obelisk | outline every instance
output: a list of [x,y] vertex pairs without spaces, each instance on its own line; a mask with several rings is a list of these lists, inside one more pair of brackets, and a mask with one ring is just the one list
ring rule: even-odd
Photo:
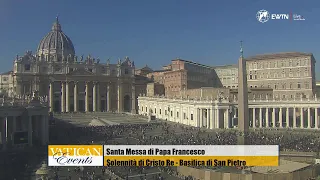
[[238,127],[240,132],[238,136],[238,145],[246,145],[246,139],[244,135],[248,133],[249,129],[249,118],[248,97],[248,93],[247,76],[246,65],[246,61],[243,56],[243,52],[242,41],[240,41],[241,45],[240,50],[241,55],[239,59],[238,66]]

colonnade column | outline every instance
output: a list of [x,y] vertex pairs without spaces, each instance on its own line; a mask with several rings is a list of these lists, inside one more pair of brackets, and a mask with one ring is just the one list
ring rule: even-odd
[[207,123],[207,128],[210,129],[210,120],[211,116],[210,115],[210,109],[207,109],[207,121],[206,125]]
[[110,89],[110,83],[107,83],[107,110],[108,112],[111,111],[111,104]]
[[28,120],[28,145],[31,146],[32,146],[32,144],[33,138],[32,140],[33,136],[32,138],[33,135],[32,130],[33,132],[32,125],[32,115],[29,115]]
[[225,124],[224,128],[227,129],[229,128],[229,109],[227,109],[226,111],[225,109],[226,115],[225,120]]
[[97,94],[97,111],[100,112],[101,112],[101,100],[100,89],[100,85],[98,81],[97,86],[96,92]]
[[78,112],[78,83],[76,80],[74,83],[74,112]]
[[252,113],[253,111],[252,118],[253,116],[252,121],[252,127],[255,128],[256,126],[256,110],[255,112],[256,108],[252,108]]
[[200,128],[204,127],[203,126],[203,115],[201,107],[199,110],[200,123],[198,124],[200,124]]
[[315,127],[317,130],[318,126],[318,108],[315,108]]
[[308,108],[308,115],[307,119],[308,121],[307,128],[311,128],[311,111],[310,113],[311,110],[309,106]]
[[287,106],[286,111],[286,127],[289,127],[290,123],[289,125],[289,109]]
[[122,83],[119,79],[118,82],[118,112],[122,112],[123,107],[122,98]]
[[[269,119],[269,109],[267,106],[266,111],[266,118],[265,127],[269,127],[270,124]],[[261,127],[261,126],[260,125],[260,127]]]
[[280,128],[284,127],[283,126],[282,116],[283,110],[282,112],[282,107],[280,107],[279,112],[279,120]]
[[131,112],[132,114],[136,114],[136,97],[135,84],[132,84],[132,93],[131,98],[132,96],[131,105],[132,103],[131,108]]
[[304,128],[304,116],[303,118],[304,114],[303,108],[300,108],[300,128]]
[[66,97],[65,94],[66,96],[65,91],[65,82],[61,82],[61,112],[65,112],[65,101]]
[[50,112],[51,112],[55,111],[53,110],[54,106],[54,82],[50,82],[49,87],[49,101],[50,105],[49,109],[50,107]]
[[65,86],[66,94],[66,105],[65,103],[66,112],[70,112],[70,106],[69,101],[70,103],[69,99],[70,101],[69,97],[70,99],[69,90],[69,82],[65,82],[65,84],[66,88]]
[[[196,114],[197,120],[197,126],[200,127],[201,127],[200,124],[200,109],[197,109],[196,112],[197,116]],[[169,116],[170,118],[171,116],[171,108],[169,112],[168,110]]]
[[85,82],[85,92],[86,90],[85,95],[85,112],[89,112],[89,82]]
[[217,108],[216,111],[216,128],[220,128],[220,111],[219,113],[220,109]]
[[97,93],[96,95],[97,87],[97,82],[93,82],[93,94],[92,99],[93,103],[92,101],[93,105],[93,111],[96,112],[97,110]]
[[263,117],[262,114],[262,108],[259,108],[259,123],[262,124]]
[[214,111],[212,107],[210,107],[210,112],[209,110],[210,118],[209,129],[213,129],[215,120]]
[[297,127],[296,120],[297,119],[296,116],[296,109],[297,108],[293,107],[293,128],[296,128]]
[[272,115],[272,127],[276,127],[276,118],[275,114],[276,108],[273,108]]

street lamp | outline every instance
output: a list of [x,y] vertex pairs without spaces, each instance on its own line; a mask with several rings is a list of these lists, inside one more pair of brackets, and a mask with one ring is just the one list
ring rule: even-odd
[[50,180],[52,178],[52,174],[51,170],[50,170],[45,162],[43,162],[43,163],[39,169],[37,170],[35,174],[36,174],[37,179],[46,180]]

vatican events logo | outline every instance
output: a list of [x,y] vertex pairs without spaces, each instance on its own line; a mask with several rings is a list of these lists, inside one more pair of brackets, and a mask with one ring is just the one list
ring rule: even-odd
[[49,145],[48,148],[48,165],[51,166],[103,166],[103,146],[101,145]]
[[272,14],[268,11],[263,9],[257,12],[256,17],[259,22],[264,23],[268,22],[270,20],[291,20],[298,21],[305,20],[304,17],[298,14],[294,14],[290,13],[284,14],[283,13],[279,14],[273,13]]

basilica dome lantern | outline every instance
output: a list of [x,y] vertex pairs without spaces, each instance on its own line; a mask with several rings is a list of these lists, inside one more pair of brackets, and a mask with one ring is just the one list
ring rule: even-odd
[[60,62],[63,61],[67,61],[68,56],[73,58],[75,54],[75,50],[73,44],[71,40],[67,35],[62,32],[61,25],[60,25],[58,17],[57,17],[55,22],[53,23],[51,31],[40,41],[37,51],[37,56],[42,57],[47,61],[56,61]]

